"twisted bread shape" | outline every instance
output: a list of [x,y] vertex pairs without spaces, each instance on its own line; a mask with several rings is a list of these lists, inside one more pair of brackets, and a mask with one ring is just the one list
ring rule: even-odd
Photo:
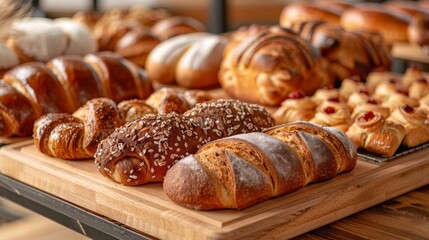
[[306,94],[311,95],[319,88],[329,83],[326,75],[322,69],[320,60],[307,42],[292,31],[278,27],[273,27],[261,31],[255,35],[245,37],[240,43],[234,43],[234,48],[227,47],[228,50],[221,65],[221,69],[219,75],[221,84],[227,93],[233,97],[247,101],[262,104],[276,106],[286,99],[288,93],[301,88]]
[[[153,92],[153,87],[142,70],[126,60],[114,54],[101,53],[97,54],[89,54],[84,57],[72,56],[64,56],[53,59],[46,64],[38,63],[29,63],[18,66],[6,73],[0,86],[0,136],[31,136],[34,120],[48,113],[71,113],[91,99],[101,97],[106,97],[118,102],[123,100],[136,98],[145,99]],[[9,99],[22,99],[13,103]]]
[[[38,119],[34,125],[34,139],[36,147],[43,153],[47,155],[59,158],[73,160],[84,159],[93,157],[96,149],[101,140],[109,136],[114,130],[127,122],[131,122],[148,114],[154,114],[161,111],[174,111],[178,108],[170,107],[165,107],[175,105],[177,99],[180,99],[181,103],[185,104],[188,110],[188,103],[183,100],[179,97],[180,93],[173,91],[160,91],[153,94],[157,100],[162,104],[155,108],[150,106],[147,101],[139,99],[125,100],[117,104],[112,100],[105,98],[97,98],[89,100],[86,104],[77,110],[73,114],[59,113],[53,113],[47,114]],[[187,99],[196,101],[190,95]],[[169,94],[162,94],[165,92],[169,92]]]
[[234,100],[215,100],[207,103],[199,104],[194,108],[182,115],[175,113],[152,115],[147,115],[117,129],[108,137],[100,143],[95,156],[95,163],[99,172],[113,181],[126,185],[140,185],[151,182],[162,182],[167,171],[180,159],[195,152],[204,144],[210,141],[234,134],[257,131],[273,126],[274,122],[271,116],[261,106],[244,103]]
[[291,124],[279,125],[266,130],[262,133],[254,133],[242,134],[211,142],[201,147],[196,153],[181,160],[167,172],[163,185],[164,191],[169,198],[178,204],[186,207],[201,210],[209,210],[229,208],[236,209],[243,209],[273,197],[277,197],[297,190],[312,182],[324,181],[335,177],[337,173],[351,171],[355,167],[357,159],[356,147],[347,138],[344,134],[333,128],[328,128],[305,122],[296,122]]

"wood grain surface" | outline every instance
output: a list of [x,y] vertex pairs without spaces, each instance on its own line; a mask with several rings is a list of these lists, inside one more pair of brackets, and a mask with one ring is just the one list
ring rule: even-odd
[[297,237],[293,239],[299,240],[314,239],[314,240],[323,239],[417,239],[429,239],[429,184],[423,187],[410,192],[345,218]]
[[183,208],[170,201],[163,192],[161,184],[150,184],[138,187],[128,187],[111,182],[96,171],[93,160],[77,161],[66,161],[45,156],[39,152],[30,141],[7,145],[0,149],[0,172],[37,188],[94,212],[119,222],[146,234],[163,239],[222,239],[291,238],[328,224],[405,193],[429,183],[429,149],[422,150],[398,159],[381,164],[360,160],[352,172],[340,175],[327,182],[311,184],[298,191],[282,197],[272,199],[244,210],[198,211]]

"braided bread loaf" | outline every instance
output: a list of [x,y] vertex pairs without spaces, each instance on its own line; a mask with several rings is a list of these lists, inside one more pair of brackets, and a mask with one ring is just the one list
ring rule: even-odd
[[226,55],[222,62],[219,76],[222,87],[230,96],[247,101],[262,104],[273,106],[279,105],[282,101],[286,99],[288,93],[301,88],[307,94],[312,95],[316,90],[325,85],[329,84],[329,80],[323,68],[320,59],[307,42],[296,34],[290,30],[276,26],[258,31],[256,35],[247,36],[240,43],[233,42],[234,48],[227,47]]
[[[146,77],[144,71],[121,57],[107,53],[89,54],[84,57],[74,56],[65,56],[52,59],[47,64],[39,63],[27,63],[14,68],[6,73],[0,86],[0,136],[29,136],[33,127],[34,120],[47,113],[71,113],[91,99],[101,97],[106,97],[118,102],[123,100],[136,98],[145,99],[154,91],[150,82]],[[11,101],[11,99],[22,99],[19,101]]]
[[167,172],[163,185],[164,191],[169,198],[178,204],[186,207],[201,210],[209,210],[229,208],[242,209],[253,205],[273,197],[277,197],[297,190],[312,182],[324,181],[335,177],[337,173],[350,171],[354,169],[357,159],[356,147],[343,133],[334,128],[320,126],[306,122],[297,122],[288,124],[275,126],[260,133],[241,134],[211,142],[201,147],[196,153],[181,160]]
[[139,185],[151,182],[162,182],[167,171],[171,167],[180,159],[195,152],[204,144],[210,141],[235,134],[257,131],[273,126],[274,122],[269,113],[262,106],[240,102],[236,100],[215,100],[199,105],[182,115],[175,113],[152,115],[147,115],[137,120],[127,124],[117,129],[99,144],[95,157],[95,163],[99,172],[113,181],[126,185]]

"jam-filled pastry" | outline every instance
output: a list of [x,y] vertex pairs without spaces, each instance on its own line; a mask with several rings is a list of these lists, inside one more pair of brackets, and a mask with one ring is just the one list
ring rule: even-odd
[[395,78],[390,78],[386,80],[377,85],[377,86],[374,90],[373,96],[378,99],[385,100],[390,96],[398,91],[399,87],[399,80],[398,80]]
[[368,111],[358,117],[348,130],[346,134],[355,145],[368,151],[371,152],[386,156],[393,156],[403,140],[405,136],[405,128],[400,124],[386,120],[380,113],[376,112]]
[[335,127],[345,133],[349,127],[352,123],[350,119],[350,111],[347,105],[342,103],[336,102],[332,102],[326,101],[322,106],[322,108],[316,112],[315,116],[309,121],[323,126]]
[[410,86],[408,90],[409,94],[409,97],[419,100],[420,99],[427,95],[429,92],[429,85],[427,80],[423,77],[422,77],[417,80],[413,82]]
[[368,98],[367,101],[356,106],[353,110],[351,116],[351,120],[355,122],[356,118],[365,113],[369,111],[376,112],[380,113],[384,118],[387,118],[390,114],[390,108],[381,106],[380,101],[377,100],[372,98]]
[[318,105],[319,105],[324,101],[328,99],[338,98],[341,99],[340,95],[339,90],[332,87],[323,87],[325,88],[318,89],[312,97],[312,100]]
[[366,102],[370,97],[368,90],[365,88],[361,88],[356,91],[352,93],[349,97],[347,101],[347,105],[351,108],[353,109],[357,106]]
[[409,105],[412,107],[417,107],[419,104],[418,100],[411,98],[405,93],[401,92],[397,92],[395,93],[394,93],[383,102],[382,103],[381,105],[389,108],[391,113],[399,107],[405,105]]
[[404,126],[406,130],[406,134],[402,144],[408,147],[414,147],[420,145],[429,141],[429,121],[426,113],[420,110],[409,105],[403,105],[391,113],[391,115],[386,119],[400,124]]
[[362,89],[367,90],[367,89],[366,85],[362,82],[362,80],[359,75],[354,75],[353,77],[347,78],[342,81],[341,86],[339,89],[339,93],[342,99],[346,100],[350,99],[349,98],[352,94],[360,89]]
[[412,65],[406,69],[405,73],[402,76],[401,82],[402,84],[405,88],[409,88],[413,82],[419,79],[423,76],[421,68],[417,65],[414,64]]
[[288,99],[282,102],[281,106],[276,110],[273,114],[276,124],[280,124],[293,122],[298,120],[307,121],[313,118],[315,114],[316,103],[308,96],[305,96],[305,92],[298,90],[288,94]]
[[372,71],[367,77],[365,83],[371,93],[373,93],[376,87],[381,83],[387,80],[392,78],[395,79],[401,77],[397,74],[392,72],[386,71]]
[[423,110],[425,113],[429,115],[429,94],[425,96],[419,100],[419,109]]

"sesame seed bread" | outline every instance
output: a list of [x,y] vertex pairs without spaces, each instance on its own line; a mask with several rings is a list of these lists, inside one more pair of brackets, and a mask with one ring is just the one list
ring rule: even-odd
[[274,122],[269,113],[262,106],[240,102],[236,100],[214,100],[209,102],[200,104],[182,115],[175,113],[151,115],[147,115],[117,129],[108,137],[100,143],[95,156],[95,163],[100,173],[112,180],[125,185],[139,185],[151,182],[162,182],[167,171],[179,160],[195,152],[206,143],[223,137],[241,133],[260,131],[266,128],[273,126]]
[[[351,171],[355,166],[357,158],[356,148],[344,134],[332,128],[324,127],[309,123],[297,122],[283,125],[279,125],[262,132],[241,134],[211,142],[201,147],[196,153],[181,160],[168,171],[163,184],[164,191],[171,200],[184,207],[200,210],[230,209],[243,209],[273,197],[281,196],[299,189],[312,182],[318,182],[332,179],[337,173]],[[345,157],[343,160],[338,157]]]

